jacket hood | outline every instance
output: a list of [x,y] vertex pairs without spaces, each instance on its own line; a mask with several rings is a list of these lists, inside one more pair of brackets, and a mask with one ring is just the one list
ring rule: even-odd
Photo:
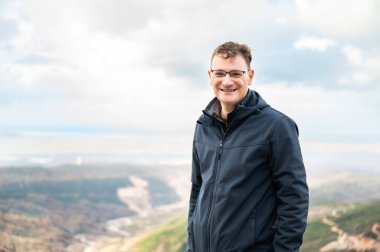
[[[239,116],[235,119],[241,119],[252,114],[259,114],[265,108],[270,106],[265,101],[260,95],[259,93],[253,90],[249,89],[245,97],[235,108],[228,116],[230,118],[236,115]],[[211,124],[213,120],[221,120],[220,116],[221,106],[220,102],[215,96],[209,103],[203,111],[203,115],[201,115],[198,121],[203,123],[209,125]]]

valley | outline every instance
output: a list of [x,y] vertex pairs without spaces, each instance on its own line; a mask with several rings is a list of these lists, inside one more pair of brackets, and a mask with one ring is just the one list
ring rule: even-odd
[[[186,167],[155,166],[142,166],[123,164],[113,165],[96,164],[84,166],[66,165],[52,168],[42,167],[0,168],[0,252],[7,252],[177,252],[186,251],[187,229],[187,208],[190,185],[190,181]],[[318,181],[314,180],[310,189],[311,203],[308,220],[308,224],[301,252],[329,251],[366,252],[379,251],[380,192],[379,176],[375,174],[340,173],[331,175]]]
[[[37,167],[15,168],[0,168],[0,251],[33,251],[37,252],[54,251],[82,251],[87,250],[101,237],[105,235],[134,235],[135,231],[147,226],[144,222],[148,213],[155,211],[169,212],[181,203],[180,197],[172,186],[173,182],[166,181],[161,175],[165,169],[161,167],[148,169],[132,165],[97,165],[87,166],[62,166],[53,168]],[[124,224],[128,222],[138,216],[142,221],[134,221],[130,228]],[[183,181],[177,176],[176,183]]]

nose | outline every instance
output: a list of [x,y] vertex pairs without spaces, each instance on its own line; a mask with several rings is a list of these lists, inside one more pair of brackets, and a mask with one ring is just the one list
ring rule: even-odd
[[233,82],[231,78],[229,73],[227,73],[225,77],[223,79],[222,84],[224,85],[228,85],[233,84]]

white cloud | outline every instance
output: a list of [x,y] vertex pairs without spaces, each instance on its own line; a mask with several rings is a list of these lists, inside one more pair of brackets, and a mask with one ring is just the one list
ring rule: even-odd
[[296,5],[298,12],[298,17],[301,24],[311,28],[320,33],[330,36],[340,37],[342,36],[347,37],[373,36],[374,34],[379,35],[380,27],[380,17],[378,14],[380,10],[380,3],[376,0],[367,0],[363,1],[359,0],[343,0],[325,1],[303,0],[296,0]]
[[267,102],[272,106],[293,118],[298,124],[300,128],[300,135],[304,140],[333,141],[353,141],[353,139],[360,141],[365,140],[369,141],[379,139],[380,135],[377,130],[380,126],[380,117],[374,116],[379,113],[380,103],[378,96],[380,92],[380,87],[369,89],[363,89],[359,91],[355,89],[340,89],[332,90],[319,87],[308,87],[304,85],[299,85],[289,86],[284,83],[270,84],[262,83],[258,83],[256,88]]
[[350,71],[341,77],[339,84],[342,86],[364,87],[379,86],[380,84],[380,54],[378,50],[374,49],[370,50],[370,49],[366,52],[362,49],[356,46],[351,45],[347,45],[341,50],[346,59],[349,64]]
[[[66,41],[73,42],[62,46],[55,46],[50,53],[55,60],[53,64],[33,66],[15,63],[8,67],[10,74],[21,84],[37,90],[41,88],[49,88],[57,90],[68,95],[67,99],[54,102],[54,109],[58,109],[61,115],[69,121],[106,127],[126,127],[132,130],[163,131],[182,131],[191,132],[195,118],[202,108],[190,103],[197,97],[205,101],[206,93],[204,88],[199,92],[190,88],[191,84],[186,80],[166,73],[164,69],[150,64],[143,47],[133,41],[99,32],[92,33],[85,29],[73,29],[65,35]],[[183,114],[194,116],[185,120],[179,120]]]
[[281,25],[283,25],[287,23],[288,21],[288,19],[284,17],[277,17],[276,19],[275,17],[275,22]]
[[[184,4],[173,1],[163,1],[159,6],[149,5],[150,1],[135,2],[114,1],[110,3],[85,1],[81,2],[71,1],[54,5],[44,0],[14,2],[8,16],[18,22],[19,34],[11,39],[12,48],[7,67],[1,70],[18,85],[35,89],[37,93],[42,89],[51,89],[66,95],[66,99],[51,102],[51,113],[58,113],[68,121],[110,127],[114,126],[140,130],[192,132],[196,118],[211,97],[206,72],[211,48],[217,44],[225,32],[235,33],[247,26],[246,19],[258,20],[268,7],[264,0],[257,3],[254,10],[259,15],[251,15],[252,10],[243,9],[238,13],[229,11],[236,5],[228,2],[215,4],[198,1]],[[32,53],[50,59],[51,63],[33,65],[17,62]],[[32,108],[22,100],[17,112],[26,112]],[[201,70],[192,75],[191,62]],[[194,85],[194,79],[189,78],[179,70],[200,81]],[[215,16],[211,16],[207,8],[215,10]],[[226,15],[223,20],[214,17],[219,15]],[[205,48],[205,40],[210,42]],[[223,34],[215,37],[215,33]],[[151,15],[156,10],[157,14]]]
[[364,60],[363,58],[363,54],[362,50],[358,48],[351,45],[346,45],[342,50],[343,53],[346,57],[349,62],[354,65],[358,66],[363,64]]
[[313,36],[303,36],[296,41],[295,40],[294,46],[295,48],[300,49],[309,49],[314,51],[323,52],[330,47],[334,46],[335,45],[334,41],[330,39],[317,37]]
[[[379,5],[375,0],[357,1],[324,1],[296,0],[294,4],[281,4],[282,1],[241,1],[238,7],[234,1],[177,1],[173,0],[153,1],[93,0],[52,2],[47,0],[10,0],[7,9],[1,10],[1,18],[17,23],[18,34],[0,38],[0,97],[5,92],[18,96],[7,103],[0,99],[1,125],[43,128],[49,125],[80,125],[110,129],[121,129],[122,134],[111,136],[69,136],[65,137],[24,135],[17,139],[1,136],[0,150],[5,158],[15,155],[72,152],[118,154],[123,157],[136,156],[140,161],[163,155],[189,161],[191,138],[196,120],[212,95],[206,73],[212,48],[227,40],[245,42],[253,47],[257,76],[273,76],[280,83],[257,83],[257,89],[270,104],[294,118],[300,128],[301,140],[312,144],[305,144],[305,153],[317,153],[314,160],[321,160],[325,149],[334,154],[342,150],[348,153],[359,151],[356,159],[363,162],[362,153],[378,154],[379,122],[380,66],[379,48],[377,44],[379,32]],[[25,61],[31,54],[48,60],[30,65]],[[141,136],[122,135],[129,130]],[[341,89],[325,88],[340,85]],[[301,84],[289,83],[303,79]],[[34,99],[23,99],[29,94]],[[335,78],[340,75],[340,84]],[[297,49],[308,49],[301,53]],[[373,139],[375,143],[366,145]],[[318,79],[318,75],[327,77]],[[346,45],[342,50],[339,45]]]
[[[150,5],[151,1],[123,1],[117,0],[109,2],[87,0],[78,2],[73,0],[53,4],[47,0],[25,1],[15,1],[6,13],[7,18],[18,21],[19,34],[11,39],[6,58],[1,59],[1,74],[14,82],[15,90],[22,88],[34,89],[37,97],[41,90],[50,89],[62,94],[62,99],[49,102],[44,111],[56,115],[54,120],[108,127],[124,127],[130,129],[192,132],[195,120],[212,95],[209,89],[206,73],[211,51],[218,44],[226,40],[236,40],[252,45],[255,53],[255,44],[260,45],[261,55],[275,54],[282,59],[282,50],[293,53],[294,49],[279,41],[291,41],[295,37],[300,37],[294,44],[294,48],[302,48],[323,52],[329,49],[336,49],[340,42],[336,35],[343,34],[340,26],[327,30],[326,34],[332,33],[333,39],[326,35],[303,37],[299,34],[313,34],[296,24],[294,6],[272,4],[268,1],[243,1],[238,12],[236,3],[228,1],[216,2],[192,1],[182,2],[168,0]],[[347,47],[343,51],[348,60],[348,71],[343,67],[341,82],[346,87],[354,80],[367,83],[378,80],[378,57],[369,55],[363,48],[358,53]],[[350,15],[354,2],[339,2],[342,9],[336,10],[336,4],[296,1],[302,23],[324,34],[326,23],[330,26],[336,26],[332,21],[334,17],[327,13],[327,22],[322,13],[327,9],[333,13],[342,12],[341,16]],[[295,106],[293,111],[321,109],[321,100],[312,100],[314,93],[304,87],[307,83],[291,90],[302,98],[306,92],[308,99],[302,102],[302,108]],[[44,64],[27,64],[17,61],[31,54],[48,58],[51,62]],[[38,110],[41,106],[34,107],[26,101],[21,101],[11,119],[17,118],[17,113],[35,115],[28,110]],[[371,18],[375,18],[370,9],[372,1],[366,1],[360,8],[360,16],[368,12]],[[336,86],[335,79],[322,85]],[[273,67],[267,70],[267,75],[276,74]],[[276,65],[270,60],[261,58],[269,65]],[[351,20],[342,19],[350,26]],[[285,63],[280,70],[287,71]],[[359,68],[352,72],[351,65]],[[353,26],[353,34],[359,34]],[[371,23],[371,30],[377,24]],[[353,14],[353,18],[357,21],[357,15]],[[24,122],[19,115],[19,123]],[[254,62],[259,65],[265,62]],[[323,111],[328,114],[329,109]],[[339,111],[344,114],[349,112]]]

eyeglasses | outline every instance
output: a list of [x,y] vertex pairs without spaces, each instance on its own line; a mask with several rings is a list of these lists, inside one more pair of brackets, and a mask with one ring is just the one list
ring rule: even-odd
[[246,71],[236,70],[234,70],[227,72],[223,70],[212,70],[211,68],[211,72],[215,77],[220,78],[226,77],[227,73],[230,77],[231,78],[240,78],[244,75]]

